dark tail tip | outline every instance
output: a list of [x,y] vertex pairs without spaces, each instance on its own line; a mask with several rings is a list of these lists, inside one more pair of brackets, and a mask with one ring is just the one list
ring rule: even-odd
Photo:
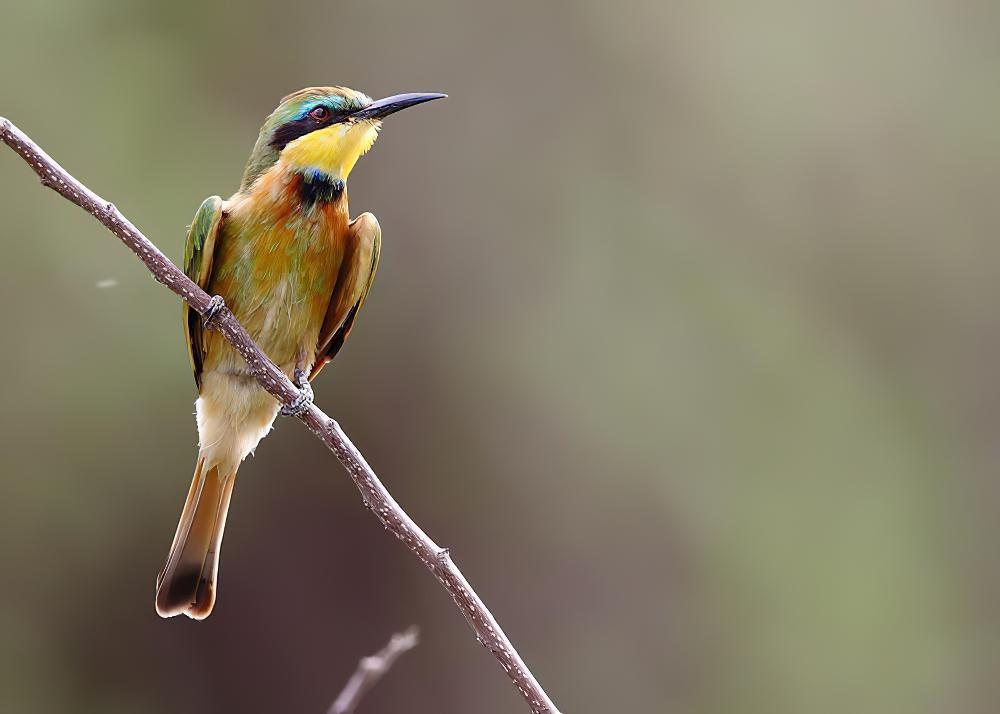
[[182,614],[197,620],[205,619],[211,614],[215,600],[215,590],[214,585],[209,578],[203,576],[202,569],[190,567],[183,569],[179,569],[164,579],[163,573],[158,580],[155,603],[157,612],[161,617],[167,618]]
[[199,621],[209,616],[215,603],[217,590],[218,560],[226,518],[236,474],[235,468],[225,477],[220,474],[218,465],[204,470],[204,459],[200,456],[167,561],[157,581],[155,605],[160,617],[172,617],[181,613]]

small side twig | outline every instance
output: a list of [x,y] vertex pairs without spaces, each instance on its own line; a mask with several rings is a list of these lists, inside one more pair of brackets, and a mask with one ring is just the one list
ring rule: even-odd
[[361,658],[356,670],[328,710],[327,714],[353,714],[362,698],[388,671],[400,656],[416,646],[419,641],[419,628],[412,626],[405,631],[394,634],[386,646],[373,655]]
[[[493,655],[534,714],[558,714],[558,709],[529,669],[493,615],[451,558],[448,549],[440,547],[427,535],[395,500],[337,422],[311,402],[295,414],[337,457],[361,493],[363,503],[385,527],[421,561],[447,591],[483,646]],[[8,119],[0,117],[0,139],[22,158],[39,177],[42,183],[92,215],[115,235],[143,262],[154,278],[183,299],[202,316],[210,315],[212,328],[218,330],[246,362],[258,383],[283,405],[292,407],[301,402],[301,392],[259,347],[229,309],[213,299],[173,263],[112,204],[96,194],[66,171]]]

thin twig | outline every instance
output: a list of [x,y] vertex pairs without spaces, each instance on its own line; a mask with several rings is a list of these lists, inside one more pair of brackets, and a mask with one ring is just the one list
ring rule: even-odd
[[419,641],[419,628],[412,626],[405,631],[394,634],[386,646],[373,655],[362,657],[356,670],[334,702],[328,710],[327,714],[353,714],[362,698],[389,670],[397,658],[417,645]]
[[[338,458],[361,493],[363,502],[392,534],[405,544],[424,564],[448,592],[474,631],[478,641],[492,653],[535,714],[558,714],[557,708],[525,664],[499,624],[450,557],[448,549],[438,546],[409,516],[392,497],[359,451],[336,422],[313,404],[297,416]],[[155,279],[177,294],[202,316],[214,306],[209,295],[190,279],[109,202],[104,200],[69,174],[9,120],[0,117],[0,139],[24,159],[45,185],[94,216],[142,260]],[[222,307],[212,315],[212,327],[221,333],[246,362],[257,381],[283,405],[291,405],[300,392],[286,375],[277,368],[257,345],[228,308]]]

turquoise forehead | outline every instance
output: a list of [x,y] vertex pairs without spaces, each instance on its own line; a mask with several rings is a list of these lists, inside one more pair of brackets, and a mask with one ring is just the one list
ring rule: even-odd
[[274,113],[278,123],[301,118],[307,115],[310,111],[319,106],[324,106],[334,111],[359,109],[372,102],[367,95],[351,90],[339,90],[326,93],[311,93],[292,97],[286,100]]
[[297,118],[303,118],[311,110],[319,106],[324,106],[334,111],[338,111],[347,108],[352,108],[345,99],[344,97],[337,95],[318,98],[303,101],[300,105],[297,114]]
[[261,130],[261,137],[270,136],[282,126],[294,122],[302,121],[310,111],[319,106],[328,107],[332,112],[349,111],[365,107],[372,102],[371,98],[360,92],[342,87],[315,87],[301,90],[285,97],[279,105],[266,120]]

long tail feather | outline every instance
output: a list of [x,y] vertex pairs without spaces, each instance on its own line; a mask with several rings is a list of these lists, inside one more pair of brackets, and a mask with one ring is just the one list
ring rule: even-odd
[[204,469],[205,459],[200,456],[167,561],[157,580],[156,609],[160,617],[170,617],[181,614],[200,620],[206,618],[212,611],[216,597],[219,555],[226,519],[236,475],[235,467],[228,473],[222,473],[218,465]]

